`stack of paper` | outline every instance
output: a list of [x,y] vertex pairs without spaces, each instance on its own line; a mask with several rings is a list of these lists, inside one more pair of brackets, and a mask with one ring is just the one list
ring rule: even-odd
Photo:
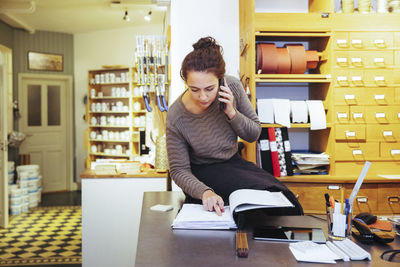
[[323,244],[318,244],[311,241],[302,241],[304,242],[292,243],[288,246],[297,261],[307,262],[330,263],[336,263],[335,259],[336,260],[341,258],[330,250],[327,245]]
[[214,212],[204,210],[203,205],[193,204],[183,204],[182,208],[174,220],[172,225],[174,229],[233,229],[237,228],[230,211],[229,206],[225,207],[221,217]]
[[140,162],[138,161],[127,161],[125,162],[117,163],[116,166],[118,173],[123,174],[135,174],[140,173]]
[[117,172],[114,164],[103,164],[99,165],[96,165],[94,168],[94,170],[95,174],[99,175],[104,174],[117,174]]
[[326,165],[329,165],[329,157],[330,156],[325,153],[298,153],[292,152],[292,159],[296,165],[297,168],[295,168],[294,172],[300,174],[322,174],[327,171],[326,170]]

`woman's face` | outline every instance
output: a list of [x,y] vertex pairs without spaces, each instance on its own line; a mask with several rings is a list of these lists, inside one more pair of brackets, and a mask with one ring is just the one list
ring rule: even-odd
[[189,71],[187,74],[187,78],[186,82],[189,89],[190,97],[194,104],[202,110],[206,110],[213,102],[216,99],[218,91],[218,79],[216,75],[212,73],[204,72],[193,71]]

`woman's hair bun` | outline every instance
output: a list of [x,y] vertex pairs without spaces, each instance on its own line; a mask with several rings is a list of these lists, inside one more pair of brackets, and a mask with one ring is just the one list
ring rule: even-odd
[[193,47],[195,50],[200,49],[214,48],[218,48],[220,47],[217,43],[215,39],[209,36],[208,37],[204,37],[200,39],[194,44],[193,43]]

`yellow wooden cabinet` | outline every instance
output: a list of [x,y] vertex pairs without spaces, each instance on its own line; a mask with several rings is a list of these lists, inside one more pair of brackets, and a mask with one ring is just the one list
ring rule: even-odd
[[[350,14],[334,13],[334,1],[325,1],[309,0],[309,13],[255,13],[255,1],[240,0],[239,12],[240,16],[240,68],[242,82],[248,81],[252,104],[256,107],[257,87],[277,83],[299,83],[308,84],[309,99],[318,99],[323,101],[326,112],[328,129],[318,131],[309,131],[309,149],[324,152],[330,155],[329,175],[302,175],[280,178],[298,197],[306,212],[315,213],[325,213],[323,193],[328,192],[337,196],[338,192],[328,188],[333,182],[346,188],[346,195],[350,193],[365,161],[370,160],[372,164],[355,204],[355,212],[364,211],[387,214],[400,210],[399,191],[400,181],[386,179],[381,176],[400,174],[400,28],[400,14]],[[286,41],[307,43],[309,49],[316,49],[320,56],[319,67],[304,74],[256,74],[256,42],[270,42],[281,43]],[[246,144],[245,157],[255,163],[256,155],[255,144]],[[310,128],[309,124],[293,125],[292,126],[305,129]],[[280,127],[274,124],[262,124],[262,127]]]

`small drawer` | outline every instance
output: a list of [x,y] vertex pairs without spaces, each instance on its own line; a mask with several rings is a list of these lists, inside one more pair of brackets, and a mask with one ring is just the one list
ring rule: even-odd
[[[353,204],[353,214],[357,214],[361,212],[364,212],[375,213],[378,207],[378,184],[363,184],[358,192]],[[354,184],[346,184],[345,187],[345,195],[349,197],[354,187]]]
[[335,128],[335,136],[336,140],[355,141],[361,141],[366,139],[366,127],[363,125],[337,125]]
[[346,51],[338,51],[336,52],[335,53],[335,58],[336,66],[343,68],[349,67],[351,63],[349,60],[348,56],[348,52]]
[[400,49],[400,32],[395,32],[394,35],[394,49]]
[[356,49],[392,49],[393,47],[393,33],[391,32],[350,32],[349,35],[349,40],[351,48]]
[[335,106],[334,111],[335,109],[335,122],[340,123],[349,123],[350,120],[349,115],[349,107],[347,106]]
[[400,65],[400,51],[395,51],[394,54],[394,63],[397,67],[398,66]]
[[349,51],[348,54],[348,60],[350,65],[357,68],[358,67],[384,68],[388,66],[392,66],[394,61],[394,56],[393,51],[375,51],[372,53],[369,51]]
[[384,142],[380,143],[380,155],[382,159],[399,160],[400,160],[400,144],[399,142],[393,143],[389,143]]
[[365,84],[368,85],[373,86],[384,87],[390,85],[394,83],[393,70],[383,69],[369,69],[364,71],[365,79]]
[[369,123],[375,123],[384,124],[393,123],[394,121],[393,107],[383,106],[366,106],[365,108],[366,118],[366,122]]
[[353,123],[361,124],[365,124],[366,122],[366,116],[365,107],[363,106],[350,106],[350,121]]
[[400,88],[394,88],[394,96],[395,94],[394,101],[396,103],[400,103]]
[[350,85],[350,81],[348,73],[348,71],[337,71],[337,73],[335,77],[336,85],[340,87],[349,87]]
[[356,161],[373,160],[378,158],[379,154],[379,143],[369,143],[371,142],[363,143],[350,143],[346,142],[344,143],[335,143],[335,161]]
[[362,96],[361,92],[359,88],[335,88],[334,93],[334,101],[335,105],[357,105],[361,104],[361,100]]
[[349,33],[347,32],[335,32],[334,37],[334,47],[337,49],[346,49],[350,48],[349,37]]
[[396,214],[400,213],[400,183],[395,183],[385,184],[381,183],[383,184],[378,184],[378,206],[379,214]]
[[394,88],[368,88],[368,92],[365,99],[366,101],[365,105],[388,105],[395,104],[395,95]]
[[367,139],[371,141],[395,142],[400,142],[400,124],[392,124],[388,125],[368,125],[367,128]]
[[365,74],[363,70],[351,70],[349,76],[351,86],[361,87],[365,86],[366,82],[367,78],[366,80]]

